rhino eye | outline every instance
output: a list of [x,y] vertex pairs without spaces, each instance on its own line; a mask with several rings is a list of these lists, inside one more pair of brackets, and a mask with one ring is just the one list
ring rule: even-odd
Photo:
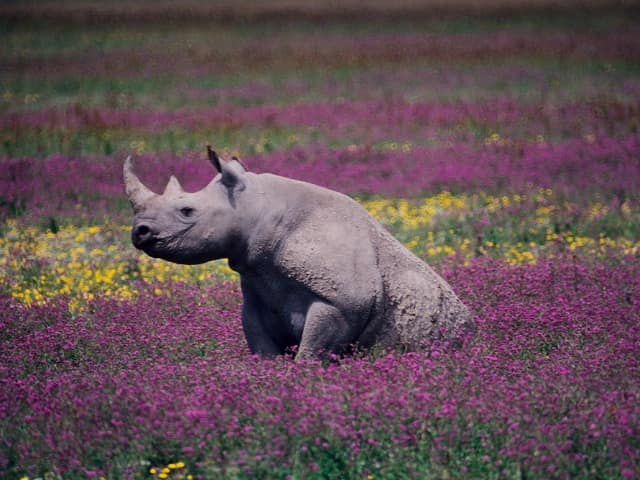
[[186,217],[190,217],[194,214],[195,210],[194,208],[190,207],[184,207],[180,209],[181,214]]

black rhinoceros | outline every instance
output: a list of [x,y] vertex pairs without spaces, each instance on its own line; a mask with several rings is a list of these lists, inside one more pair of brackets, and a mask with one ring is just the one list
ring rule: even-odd
[[251,352],[265,356],[282,355],[289,347],[297,345],[297,358],[345,352],[354,347],[369,348],[376,345],[415,348],[442,336],[453,336],[461,329],[471,325],[471,314],[447,283],[424,262],[409,251],[349,196],[311,184],[271,174],[257,174],[247,171],[237,159],[224,161],[208,147],[209,159],[219,172],[204,189],[193,193],[185,192],[173,175],[161,196],[152,192],[134,175],[131,156],[124,162],[124,178],[127,194],[135,213],[132,232],[133,245],[151,256],[182,264],[195,264],[226,258],[231,268],[239,273],[243,298],[242,325]]

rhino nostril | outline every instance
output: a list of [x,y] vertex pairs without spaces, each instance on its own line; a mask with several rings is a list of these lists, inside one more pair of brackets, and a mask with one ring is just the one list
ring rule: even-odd
[[133,231],[133,242],[137,247],[141,246],[147,242],[152,239],[153,235],[151,228],[146,225],[142,224],[135,227]]
[[149,227],[145,225],[141,225],[136,228],[136,236],[141,237],[145,236],[150,233],[150,231]]

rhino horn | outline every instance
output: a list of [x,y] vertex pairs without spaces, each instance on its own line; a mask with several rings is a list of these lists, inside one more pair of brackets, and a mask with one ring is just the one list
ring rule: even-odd
[[169,180],[162,195],[165,196],[176,196],[183,193],[183,189],[176,177],[172,175]]
[[124,163],[123,174],[125,186],[125,190],[131,204],[135,208],[141,205],[155,194],[140,181],[133,171],[133,161],[130,155],[128,156]]

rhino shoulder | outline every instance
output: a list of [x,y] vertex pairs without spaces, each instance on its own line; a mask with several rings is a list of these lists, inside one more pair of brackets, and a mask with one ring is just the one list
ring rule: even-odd
[[359,309],[379,296],[382,292],[383,284],[377,261],[378,252],[371,234],[372,229],[369,219],[360,211],[358,205],[338,198],[336,202],[320,202],[288,233],[276,255],[274,264],[287,276],[304,285],[317,295],[341,307]]

